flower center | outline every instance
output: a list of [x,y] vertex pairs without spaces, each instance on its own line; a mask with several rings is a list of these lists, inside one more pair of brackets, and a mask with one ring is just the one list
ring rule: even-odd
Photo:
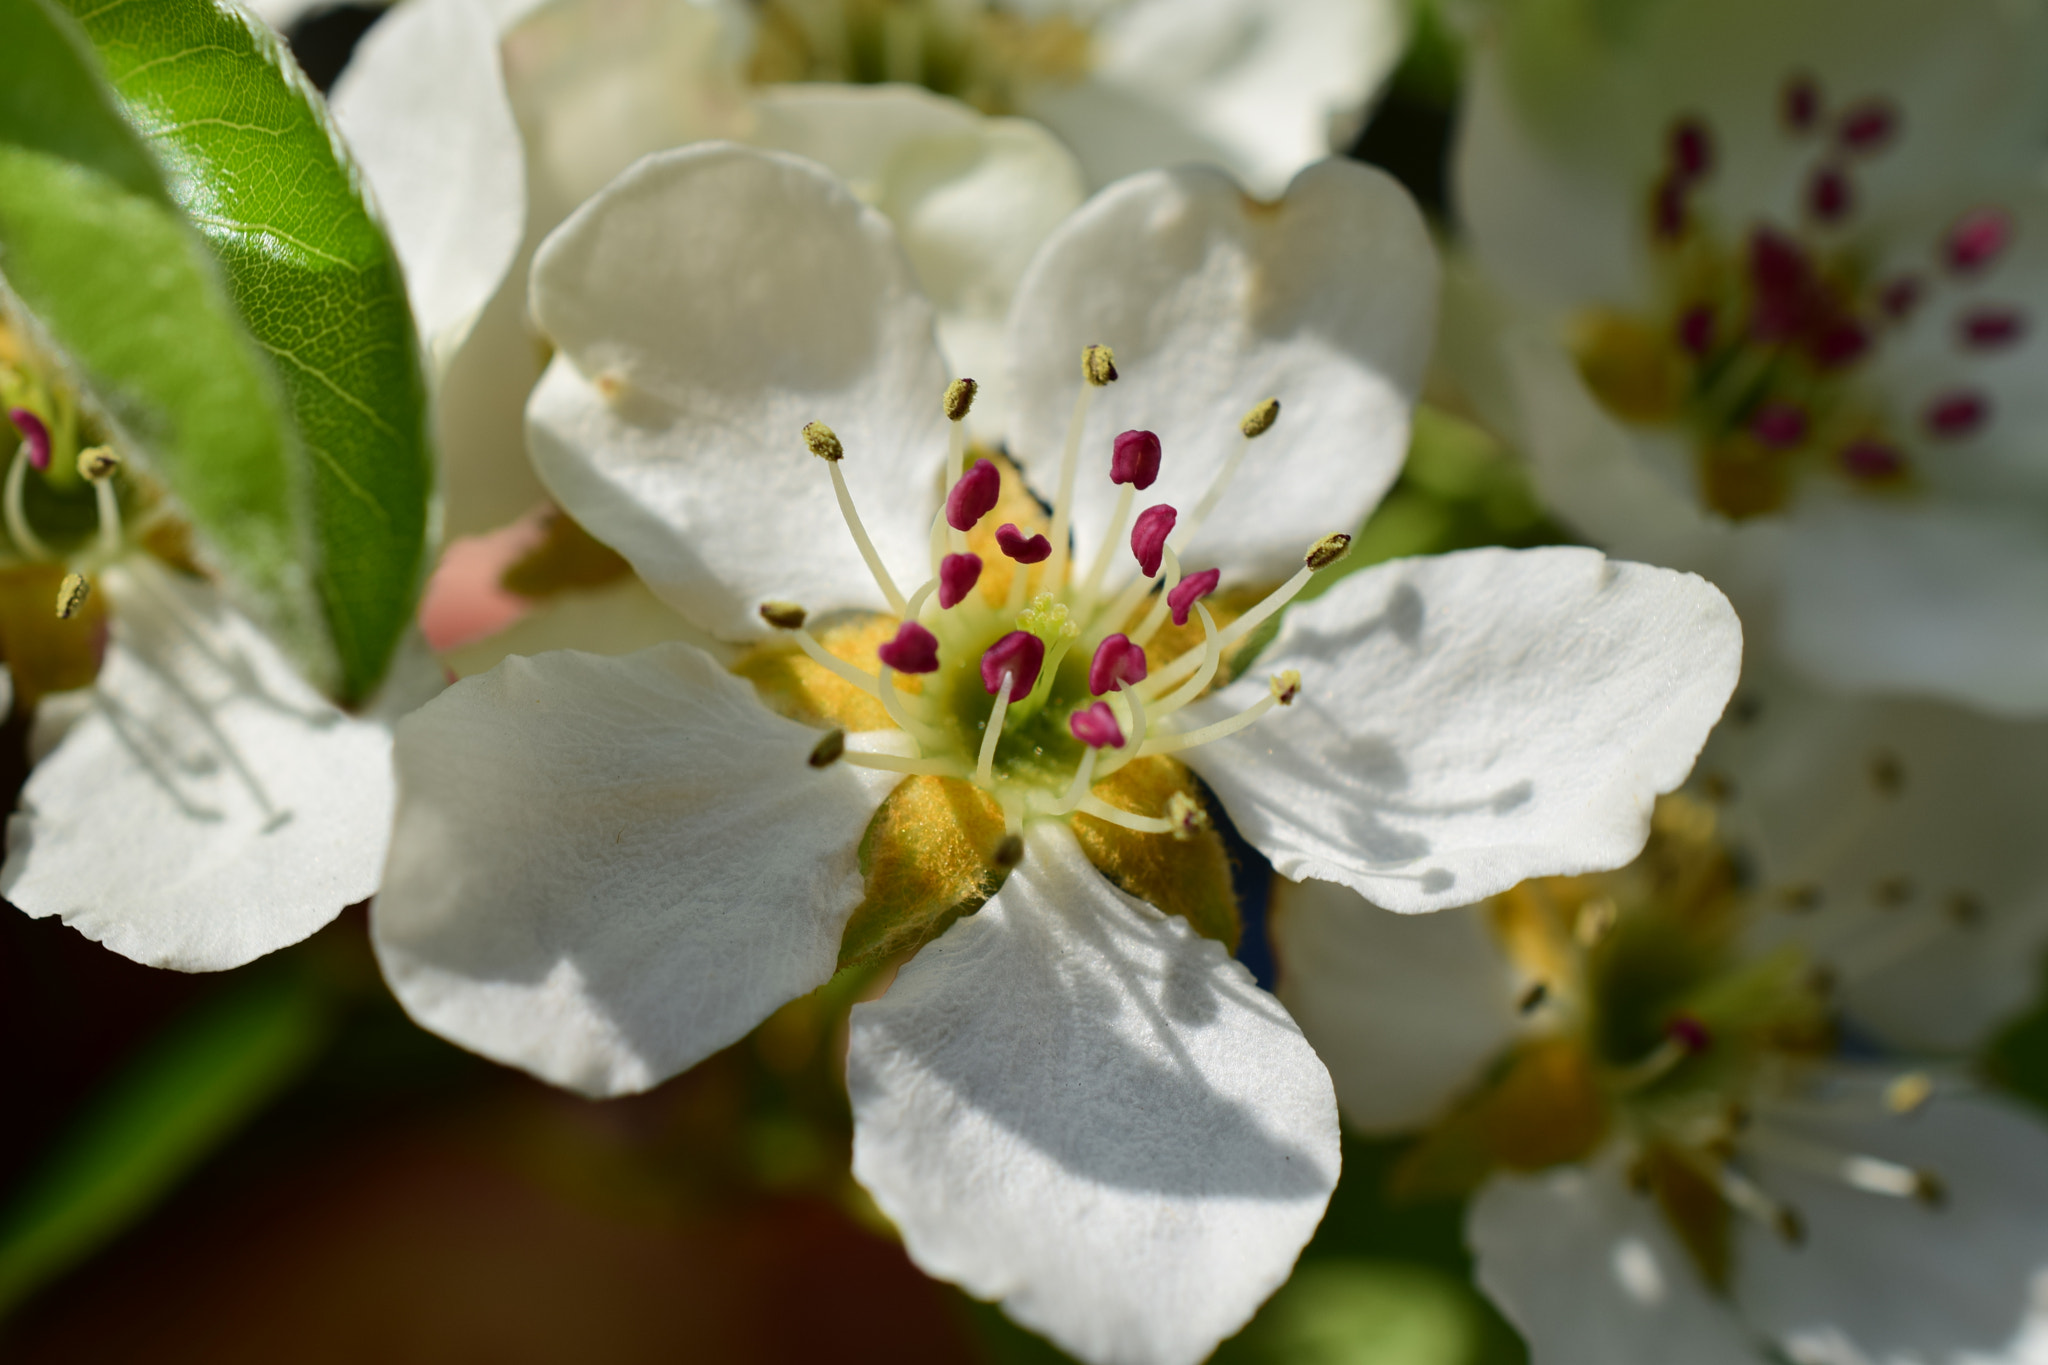
[[2025,338],[2028,318],[2017,306],[1941,297],[1980,279],[2008,252],[2014,218],[2000,207],[1977,207],[1956,219],[1915,265],[1876,250],[1875,229],[1860,201],[1861,176],[1908,134],[1897,105],[1877,96],[1830,109],[1816,80],[1795,74],[1780,92],[1778,127],[1803,157],[1797,203],[1780,222],[1764,217],[1740,226],[1713,222],[1707,201],[1716,176],[1720,145],[1709,122],[1682,116],[1667,132],[1663,170],[1649,191],[1644,225],[1656,265],[1660,303],[1645,313],[1592,311],[1579,318],[1574,341],[1581,372],[1606,407],[1625,421],[1685,429],[1700,497],[1711,507],[1736,519],[1780,511],[1805,477],[1825,476],[1862,490],[1898,492],[1914,487],[1951,448],[1985,431],[1995,419],[1989,393],[1966,379],[1936,391],[1907,418],[1873,380],[1872,365],[1923,311],[1938,309],[1950,317],[1949,347],[1966,362],[2002,352]]
[[[1219,624],[1207,600],[1221,584],[1220,570],[1183,571],[1179,555],[1223,497],[1250,444],[1272,428],[1279,405],[1270,399],[1244,417],[1240,443],[1200,502],[1186,512],[1162,502],[1135,511],[1166,457],[1155,434],[1133,430],[1117,437],[1103,472],[1119,490],[1109,525],[1091,554],[1076,556],[1070,534],[1083,434],[1095,392],[1118,378],[1108,347],[1087,347],[1048,528],[1037,502],[991,460],[968,449],[963,422],[972,403],[973,381],[957,381],[944,396],[953,435],[945,469],[950,488],[930,531],[929,578],[906,596],[882,564],[852,502],[839,462],[851,457],[828,427],[812,422],[803,437],[830,477],[850,533],[896,621],[875,652],[875,672],[833,653],[808,629],[801,605],[772,601],[761,608],[764,619],[789,635],[814,662],[879,702],[910,753],[841,752],[834,757],[865,766],[971,782],[994,801],[1011,836],[1029,819],[1087,815],[1137,833],[1189,836],[1204,818],[1199,800],[1182,790],[1156,815],[1135,814],[1105,800],[1097,789],[1136,760],[1180,752],[1234,734],[1298,694],[1298,675],[1276,676],[1267,694],[1234,716],[1190,731],[1169,722],[1216,682],[1229,652],[1346,552],[1350,537],[1336,534],[1308,548],[1301,571],[1256,604]],[[1112,592],[1111,570],[1127,554],[1139,570],[1128,586]],[[1177,651],[1166,647],[1169,620],[1184,643]]]

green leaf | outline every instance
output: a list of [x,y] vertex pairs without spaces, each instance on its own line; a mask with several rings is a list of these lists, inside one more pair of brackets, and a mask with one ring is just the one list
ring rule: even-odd
[[276,365],[309,463],[316,583],[340,665],[343,696],[358,701],[379,681],[412,614],[427,565],[433,480],[424,371],[395,252],[361,201],[355,170],[345,159],[322,102],[268,28],[231,6],[208,0],[152,0],[146,4],[64,0],[100,53],[113,88],[168,170],[170,191],[214,249],[246,328]]
[[182,219],[148,149],[125,123],[95,70],[91,53],[65,22],[31,0],[0,6],[0,271],[13,291],[60,346],[110,418],[144,451],[205,531],[225,567],[274,606],[269,623],[303,652],[325,638],[318,605],[300,567],[311,554],[296,511],[305,501],[293,483],[289,420],[281,391],[240,325],[233,303],[203,243]]
[[0,1218],[0,1313],[116,1235],[170,1190],[186,1172],[262,1107],[312,1059],[327,1030],[322,1004],[292,973],[273,972],[245,978],[162,1033],[88,1105],[42,1163],[27,1172]]

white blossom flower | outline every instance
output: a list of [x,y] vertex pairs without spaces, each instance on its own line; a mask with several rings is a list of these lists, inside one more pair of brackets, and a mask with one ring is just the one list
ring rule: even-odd
[[[1284,1011],[1226,953],[1236,915],[1202,777],[1246,835],[1290,874],[1335,877],[1418,911],[1505,886],[1531,871],[1612,865],[1634,854],[1652,794],[1679,783],[1733,683],[1740,638],[1724,599],[1698,579],[1572,550],[1484,551],[1363,571],[1290,612],[1252,674],[1211,691],[1234,647],[1338,556],[1399,465],[1437,289],[1431,243],[1412,202],[1384,175],[1347,162],[1314,165],[1272,206],[1203,169],[1148,173],[1110,188],[1052,235],[1021,285],[1011,323],[1014,466],[964,438],[972,381],[948,381],[924,302],[886,221],[808,162],[723,145],[649,157],[570,218],[536,258],[533,307],[559,350],[530,407],[533,449],[550,493],[682,614],[743,651],[728,665],[680,643],[613,660],[568,652],[514,660],[457,685],[400,726],[398,831],[372,925],[386,977],[415,1019],[458,1042],[592,1095],[645,1088],[726,1045],[845,962],[917,955],[850,1024],[855,1174],[902,1231],[911,1256],[1091,1361],[1196,1361],[1284,1279],[1337,1177],[1335,1110],[1326,1077]],[[1018,483],[1017,468],[1055,495],[1048,512]]]
[[1497,5],[1478,29],[1454,176],[1480,287],[1500,294],[1494,313],[1450,311],[1446,351],[1478,406],[1536,458],[1544,494],[1565,517],[1615,552],[1701,571],[1732,593],[1751,627],[1768,630],[1791,662],[1831,687],[1938,695],[2017,716],[2048,711],[2048,479],[2037,323],[2048,298],[2039,147],[2048,129],[2048,87],[2040,80],[2048,20],[2039,7],[1980,0],[1936,7],[1889,0],[1675,0],[1632,8],[1618,35],[1576,49],[1567,26]]
[[1961,1067],[1968,1050],[2027,1003],[2048,931],[2048,857],[2032,827],[2048,726],[1999,723],[1932,702],[1836,702],[1778,673],[1753,669],[1700,762],[1697,796],[1666,805],[1648,854],[1620,874],[1531,882],[1486,906],[1415,919],[1384,914],[1339,887],[1278,887],[1274,925],[1285,1000],[1330,1066],[1346,1118],[1370,1132],[1430,1128],[1402,1175],[1415,1191],[1479,1187],[1467,1222],[1481,1283],[1526,1335],[1537,1365],[1815,1361],[2033,1362],[2048,1324],[2048,1130],[2014,1104],[1974,1089]]
[[[306,937],[374,890],[386,849],[393,800],[388,723],[341,712],[304,679],[273,642],[201,576],[181,548],[176,521],[160,494],[109,446],[78,450],[74,433],[53,430],[30,408],[8,413],[24,437],[11,457],[0,502],[8,559],[0,568],[0,634],[9,658],[10,702],[35,711],[34,766],[7,827],[0,893],[31,917],[58,916],[85,935],[140,963],[189,971],[229,969]],[[59,380],[31,357],[6,379],[46,395]],[[53,457],[76,465],[68,480]],[[97,520],[79,528],[81,507]]]

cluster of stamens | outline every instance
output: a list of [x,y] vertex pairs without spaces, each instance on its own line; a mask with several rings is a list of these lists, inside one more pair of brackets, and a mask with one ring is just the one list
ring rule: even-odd
[[[1667,280],[1669,312],[1656,320],[1597,316],[1579,339],[1582,368],[1595,391],[1624,419],[1652,422],[1683,420],[1693,432],[1702,495],[1717,511],[1739,518],[1782,508],[1801,469],[1827,469],[1855,486],[1878,489],[1910,487],[1916,473],[1913,454],[1979,434],[1992,420],[1992,400],[1982,388],[1958,383],[1930,395],[1905,431],[1896,430],[1880,412],[1877,395],[1859,392],[1852,378],[1888,339],[1926,309],[1941,307],[1940,288],[1978,281],[2006,253],[2013,235],[2013,217],[2001,208],[1975,206],[1953,221],[1922,267],[1878,272],[1861,241],[1843,234],[1857,222],[1861,170],[1905,137],[1903,116],[1891,101],[1868,97],[1830,111],[1814,78],[1796,74],[1780,92],[1779,127],[1809,153],[1795,224],[1755,222],[1737,247],[1717,237],[1702,211],[1702,194],[1714,180],[1719,152],[1711,125],[1698,116],[1682,116],[1667,131],[1663,169],[1648,195],[1648,230]],[[2026,337],[2027,317],[2013,305],[1975,302],[1950,305],[1953,346],[1974,357],[2007,349]]]
[[[115,481],[124,468],[122,458],[110,446],[98,445],[78,449],[73,463],[78,477],[93,490],[99,527],[89,550],[67,557],[79,566],[62,578],[55,601],[55,615],[64,621],[76,618],[91,594],[89,575],[119,557],[124,548],[121,512]],[[21,437],[0,488],[0,519],[17,555],[31,562],[49,562],[65,559],[36,532],[27,513],[26,494],[29,473],[50,476],[58,444],[47,421],[34,409],[14,405],[6,410],[6,417]],[[17,387],[19,376],[11,374],[6,378],[17,381],[3,387]]]
[[[963,427],[976,390],[973,380],[954,381],[942,401],[952,425],[946,468],[949,490],[930,529],[929,578],[907,596],[894,582],[862,526],[840,465],[848,454],[832,430],[814,421],[802,437],[827,468],[849,532],[899,624],[877,650],[875,672],[832,653],[808,628],[801,605],[772,601],[759,608],[764,620],[786,634],[817,664],[878,700],[913,749],[909,754],[855,751],[834,731],[811,759],[971,781],[998,803],[1013,841],[1027,818],[1087,815],[1132,831],[1188,837],[1205,819],[1201,802],[1185,790],[1170,797],[1163,815],[1134,814],[1103,799],[1093,788],[1135,760],[1180,752],[1233,735],[1298,695],[1300,676],[1291,670],[1272,679],[1266,695],[1233,716],[1189,731],[1159,726],[1208,691],[1234,648],[1347,551],[1350,537],[1333,534],[1309,548],[1299,573],[1221,628],[1206,602],[1222,581],[1217,568],[1185,572],[1179,556],[1220,500],[1251,442],[1272,428],[1280,405],[1268,399],[1242,419],[1241,441],[1199,503],[1188,515],[1163,502],[1134,512],[1137,499],[1158,477],[1164,453],[1155,434],[1132,429],[1115,438],[1107,473],[1120,490],[1110,523],[1092,558],[1070,563],[1071,518],[1084,429],[1095,391],[1118,379],[1109,348],[1089,346],[1064,448],[1049,533],[1034,533],[1007,521],[993,529],[994,551],[1008,561],[1008,586],[999,593],[983,582],[986,564],[970,543],[1002,502],[1004,478],[994,462],[971,451]],[[1203,642],[1158,667],[1147,652],[1168,619],[1180,628],[1198,622]],[[1141,574],[1114,596],[1104,593],[1116,558],[1127,551]]]

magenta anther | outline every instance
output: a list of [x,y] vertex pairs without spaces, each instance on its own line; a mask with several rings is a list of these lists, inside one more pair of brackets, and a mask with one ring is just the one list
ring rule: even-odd
[[1973,273],[1989,265],[2009,244],[2013,230],[2012,220],[2003,210],[1984,207],[1964,215],[1951,229],[1945,242],[1945,255],[1950,268],[1958,273]]
[[1161,463],[1161,445],[1158,437],[1150,431],[1130,430],[1122,433],[1115,439],[1110,472],[1111,482],[1118,484],[1128,484],[1140,491],[1148,489],[1157,478]]
[[1694,357],[1704,357],[1711,349],[1715,338],[1716,318],[1714,309],[1708,305],[1698,305],[1687,310],[1680,319],[1677,328],[1677,338],[1682,348]]
[[40,472],[48,469],[51,459],[51,444],[48,430],[42,419],[33,412],[23,408],[13,408],[8,411],[8,418],[21,433],[27,446],[29,463]]
[[942,609],[950,609],[962,601],[978,582],[983,566],[980,556],[972,553],[948,554],[941,561],[939,572],[938,601]]
[[1840,452],[1839,460],[1843,470],[1855,479],[1870,481],[1881,481],[1897,477],[1905,468],[1905,459],[1896,449],[1876,440],[1862,439],[1851,443]]
[[1212,568],[1186,577],[1167,593],[1167,601],[1175,626],[1185,626],[1194,603],[1214,591],[1220,579],[1220,569]]
[[1132,550],[1144,575],[1149,578],[1157,575],[1161,564],[1166,541],[1177,521],[1177,512],[1171,505],[1161,504],[1147,509],[1136,518],[1130,540]]
[[979,458],[957,481],[947,497],[945,511],[947,522],[955,530],[964,532],[969,530],[996,505],[1000,497],[1001,482],[999,473],[991,461]]
[[1992,306],[1971,310],[1961,320],[1959,330],[1964,344],[1973,349],[1996,349],[2016,343],[2025,334],[2025,316],[2016,309]]
[[1895,321],[1904,320],[1916,309],[1921,299],[1922,289],[1920,281],[1912,276],[1901,276],[1890,281],[1881,288],[1878,298],[1880,308],[1888,319]]
[[1820,116],[1821,100],[1819,86],[1810,75],[1798,74],[1787,80],[1781,94],[1780,110],[1783,121],[1788,129],[1801,133],[1809,131],[1817,124]]
[[1970,390],[1959,390],[1936,397],[1924,411],[1925,425],[1931,433],[1939,437],[1952,438],[1967,436],[1980,428],[1989,416],[1990,406],[1987,397]]
[[1071,732],[1076,739],[1094,749],[1121,748],[1124,743],[1124,736],[1112,710],[1105,702],[1098,701],[1071,714],[1069,724]]
[[1092,695],[1101,696],[1127,685],[1142,682],[1148,675],[1148,666],[1143,648],[1131,642],[1125,634],[1117,633],[1105,638],[1097,648],[1090,665],[1088,677],[1089,690]]
[[1881,99],[1869,99],[1854,105],[1841,116],[1836,128],[1836,139],[1842,147],[1852,152],[1865,153],[1879,150],[1893,138],[1900,122],[1897,110],[1888,102]]
[[1006,523],[997,529],[995,537],[999,548],[1004,555],[1021,564],[1036,564],[1049,558],[1051,554],[1051,542],[1042,534],[1036,534],[1026,537],[1014,524]]
[[1672,1018],[1666,1026],[1666,1036],[1676,1042],[1689,1054],[1696,1054],[1706,1051],[1712,1044],[1712,1034],[1701,1021],[1689,1015],[1679,1015]]
[[903,621],[894,638],[878,647],[877,656],[881,663],[902,674],[929,674],[938,669],[938,641],[930,631],[914,621]]
[[1045,647],[1043,640],[1031,633],[1019,630],[1010,632],[985,651],[980,662],[980,672],[986,691],[991,695],[999,694],[1005,677],[1011,678],[1011,696],[1013,700],[1022,698],[1034,688],[1044,663]]
[[1710,133],[1704,122],[1695,117],[1684,117],[1674,125],[1669,136],[1669,156],[1672,172],[1680,182],[1688,184],[1700,180],[1712,170],[1713,146]]
[[1807,196],[1808,210],[1817,221],[1828,224],[1837,224],[1847,217],[1853,206],[1854,198],[1852,185],[1846,172],[1838,167],[1825,166],[1815,171],[1809,181]]
[[1786,449],[1796,446],[1804,439],[1808,425],[1807,413],[1797,405],[1779,400],[1772,400],[1761,404],[1750,419],[1750,431],[1760,444],[1772,449]]

